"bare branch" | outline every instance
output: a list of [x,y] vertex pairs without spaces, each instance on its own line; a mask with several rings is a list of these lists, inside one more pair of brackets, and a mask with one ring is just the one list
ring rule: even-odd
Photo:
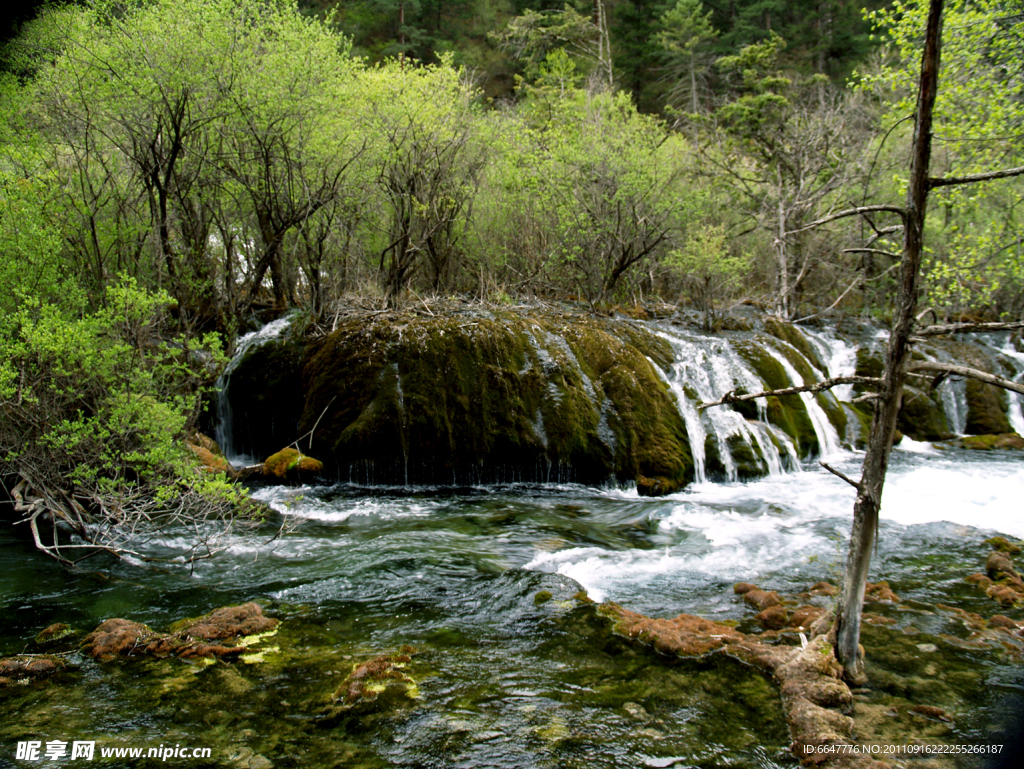
[[760,392],[751,394],[735,395],[735,390],[728,392],[717,401],[698,404],[698,409],[702,410],[710,407],[768,397],[806,392],[819,392],[827,390],[839,385],[850,384],[879,385],[883,383],[880,378],[856,376],[845,376],[826,379],[813,384]]
[[986,181],[1024,175],[1024,166],[1013,168],[958,177],[935,177],[927,179],[927,185],[929,189],[947,186],[976,183]]
[[841,472],[835,469],[823,461],[819,460],[818,464],[831,473],[845,481],[859,491],[861,487],[859,483],[854,481]]
[[889,212],[898,214],[901,218],[906,219],[906,210],[898,206],[887,204],[879,204],[881,205],[864,206],[843,210],[810,223],[799,229],[790,232],[800,232],[809,229],[840,219],[854,216],[863,215],[874,212]]
[[932,361],[914,361],[906,368],[909,373],[921,371],[944,372],[948,374],[958,375],[974,379],[1019,393],[1024,394],[1024,385],[1002,377],[990,374],[980,370],[958,365]]
[[819,317],[829,312],[841,303],[847,294],[861,282],[862,278],[861,276],[857,276],[854,280],[830,306],[820,312],[797,319],[792,323],[798,323]]
[[934,336],[966,332],[975,332],[998,331],[1024,329],[1024,320],[1014,322],[972,323],[937,324],[914,331],[915,336],[919,337]]
[[901,255],[896,253],[884,250],[871,248],[848,248],[842,250],[842,253],[872,253],[882,255],[896,259],[900,259]]

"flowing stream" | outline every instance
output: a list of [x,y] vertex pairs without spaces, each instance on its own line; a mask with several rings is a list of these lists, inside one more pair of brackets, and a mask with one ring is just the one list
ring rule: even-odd
[[[264,757],[274,766],[416,767],[543,767],[794,766],[776,687],[769,680],[720,654],[705,660],[671,660],[616,637],[572,597],[579,590],[658,617],[685,612],[738,622],[747,633],[759,631],[730,587],[739,579],[793,594],[822,579],[835,581],[849,525],[853,491],[824,470],[807,468],[749,483],[697,484],[668,498],[640,498],[631,490],[560,486],[484,487],[467,489],[267,488],[256,492],[280,514],[259,531],[233,535],[218,558],[195,565],[145,566],[97,561],[93,571],[61,571],[7,529],[0,530],[2,655],[20,652],[40,629],[59,620],[86,632],[108,617],[126,617],[159,628],[226,604],[255,600],[283,621],[278,650],[260,664],[218,663],[207,668],[176,660],[99,663],[77,656],[59,683],[1,690],[0,765],[9,765],[15,741],[88,739],[103,745],[195,745],[212,747],[211,766],[249,766],[250,757]],[[963,578],[983,568],[987,535],[1023,536],[1024,462],[1008,453],[973,453],[915,445],[894,455],[872,579],[886,578],[904,601],[885,610],[897,628],[872,647],[874,626],[865,626],[869,665],[882,663],[892,638],[912,640],[911,656],[950,674],[956,723],[940,726],[954,743],[984,743],[998,738],[990,730],[1003,723],[1002,700],[1022,688],[1019,672],[993,649],[967,651],[957,645],[967,635],[957,617],[934,609],[941,602],[990,616],[999,608]],[[355,663],[406,645],[417,647],[409,672],[418,682],[418,699],[353,726],[329,728],[320,723],[333,691]],[[861,699],[886,703],[885,672],[876,667],[877,689],[863,689]],[[859,456],[850,452],[832,460],[848,474],[856,474]],[[150,545],[151,555],[180,543],[172,537]],[[287,529],[269,543],[282,521]]]

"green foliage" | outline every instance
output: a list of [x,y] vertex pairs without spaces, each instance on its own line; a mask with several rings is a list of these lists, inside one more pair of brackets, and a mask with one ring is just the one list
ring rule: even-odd
[[[1024,53],[1024,18],[1007,12],[1006,4],[997,0],[952,0],[945,4],[942,49],[943,83],[936,100],[935,112],[933,176],[962,176],[983,171],[1024,165],[1024,152],[1018,137],[1024,118],[1024,83],[1018,66]],[[929,218],[930,243],[935,244],[924,265],[929,302],[952,315],[989,311],[1015,316],[1024,308],[1024,279],[1019,244],[1022,223],[1019,214],[1024,197],[1024,184],[1018,179],[935,189],[931,207],[942,215]],[[886,66],[861,74],[860,87],[884,100],[888,122],[892,124],[913,110],[927,4],[910,0],[866,15],[893,54]],[[897,171],[897,181],[905,189],[905,172]],[[896,138],[909,142],[907,129]]]
[[691,232],[683,247],[671,253],[667,259],[667,264],[680,274],[685,289],[691,301],[703,315],[705,328],[710,331],[716,318],[716,304],[739,289],[749,267],[749,259],[744,255],[730,255],[725,228],[721,225],[702,225]]
[[718,34],[711,23],[711,12],[703,12],[703,6],[699,0],[677,0],[676,4],[661,17],[661,29],[655,39],[665,53],[673,78],[677,84],[669,93],[670,102],[678,103],[688,107],[691,113],[699,113],[703,99],[707,94],[712,57],[708,45]]
[[0,459],[3,475],[25,477],[38,489],[67,487],[87,495],[116,496],[134,488],[152,488],[176,479],[191,484],[197,483],[182,437],[195,418],[202,390],[223,362],[218,341],[213,336],[191,341],[163,341],[158,334],[171,299],[167,294],[144,292],[129,278],[107,290],[104,306],[89,314],[73,313],[64,306],[27,298],[6,320],[6,332],[0,340]]

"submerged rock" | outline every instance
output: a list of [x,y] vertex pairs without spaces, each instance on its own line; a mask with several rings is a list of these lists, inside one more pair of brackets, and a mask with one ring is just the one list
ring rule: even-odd
[[66,624],[62,623],[54,623],[43,630],[35,637],[34,642],[37,647],[45,649],[66,641],[70,637],[76,635],[76,631]]
[[24,655],[0,659],[0,688],[15,684],[48,678],[65,669],[66,663],[62,658],[48,655]]
[[106,620],[82,640],[82,651],[97,659],[108,660],[126,656],[178,657],[185,659],[216,657],[237,657],[248,651],[249,642],[253,636],[263,636],[274,631],[279,620],[265,617],[257,604],[251,602],[238,606],[220,608],[195,620],[184,620],[173,625],[169,634],[157,633],[144,624],[118,618]]
[[405,671],[417,649],[410,646],[403,646],[398,654],[378,656],[368,661],[357,664],[333,694],[333,702],[323,714],[322,726],[334,726],[340,723],[367,723],[385,712],[407,704],[419,696],[418,685]]

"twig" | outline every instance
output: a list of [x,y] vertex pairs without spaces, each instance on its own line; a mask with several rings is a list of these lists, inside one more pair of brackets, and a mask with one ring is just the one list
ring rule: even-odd
[[825,469],[834,475],[845,481],[859,491],[860,491],[861,487],[859,483],[854,481],[844,474],[829,465],[823,461],[819,460],[818,464]]
[[715,406],[774,396],[808,392],[819,392],[827,390],[839,385],[849,384],[882,385],[882,379],[874,377],[848,376],[825,379],[813,384],[759,392],[751,394],[735,395],[735,390],[728,392],[717,401],[701,403],[697,408],[701,410]]

